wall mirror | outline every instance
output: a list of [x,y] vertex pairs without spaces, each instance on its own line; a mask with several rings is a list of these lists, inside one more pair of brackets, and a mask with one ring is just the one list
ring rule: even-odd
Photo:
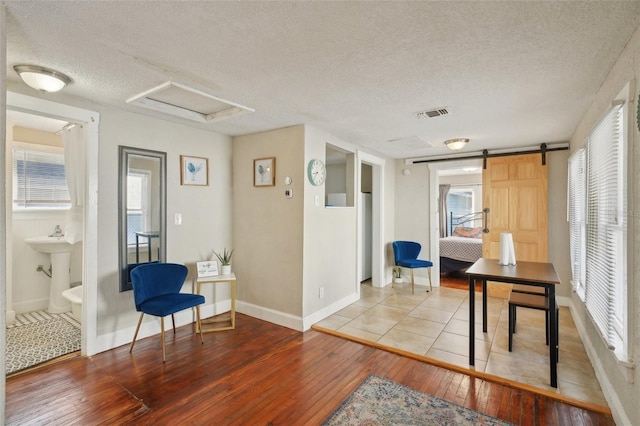
[[142,264],[166,261],[166,153],[130,147],[119,146],[119,250],[120,272],[120,291],[132,290],[130,271],[135,267]]

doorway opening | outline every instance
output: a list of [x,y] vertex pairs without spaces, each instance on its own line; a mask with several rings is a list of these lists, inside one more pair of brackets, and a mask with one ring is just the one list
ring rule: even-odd
[[[86,154],[84,155],[86,164],[86,173],[84,177],[85,191],[85,196],[83,219],[84,234],[82,243],[81,256],[80,280],[83,284],[82,299],[83,306],[81,320],[81,340],[80,349],[82,355],[91,355],[97,352],[96,343],[97,317],[90,314],[97,311],[97,268],[98,251],[97,244],[98,214],[97,209],[98,167],[99,113],[92,111],[53,102],[42,99],[11,92],[7,92],[6,107],[8,112],[18,112],[34,116],[58,120],[68,123],[75,123],[84,127],[86,134]],[[7,318],[14,311],[12,307],[12,292],[11,283],[7,283],[0,291],[7,295]],[[13,260],[11,254],[11,235],[8,231],[6,249],[8,253],[6,265],[7,277],[11,274]],[[8,212],[12,208],[4,199],[2,207]],[[7,226],[10,230],[12,215],[7,215]],[[2,148],[7,152],[7,145]]]
[[[476,159],[469,160],[454,160],[447,162],[429,164],[430,174],[430,205],[436,207],[431,209],[430,222],[431,235],[430,250],[431,259],[437,259],[434,263],[432,278],[434,286],[446,286],[468,288],[468,282],[463,272],[471,263],[467,255],[459,255],[461,248],[460,243],[467,243],[475,247],[468,249],[472,253],[478,252],[480,258],[482,253],[482,215],[476,215],[482,211],[482,160]],[[441,253],[441,245],[445,253]],[[458,238],[464,239],[453,242]],[[457,234],[465,236],[459,238]],[[448,252],[444,249],[446,244]],[[463,240],[468,237],[468,241]]]

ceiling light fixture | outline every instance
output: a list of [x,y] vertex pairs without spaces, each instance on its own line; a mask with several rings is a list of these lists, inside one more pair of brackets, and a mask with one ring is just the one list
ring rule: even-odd
[[454,151],[460,150],[465,147],[469,140],[468,138],[454,138],[456,139],[451,139],[444,141],[444,144],[450,149]]
[[50,93],[57,92],[71,82],[71,79],[67,76],[57,71],[44,67],[32,65],[15,65],[13,68],[27,85],[43,93]]

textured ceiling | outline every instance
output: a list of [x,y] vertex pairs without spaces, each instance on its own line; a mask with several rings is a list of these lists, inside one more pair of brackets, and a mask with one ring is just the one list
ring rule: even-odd
[[[395,158],[418,157],[448,153],[442,142],[455,136],[472,139],[464,151],[526,146],[567,141],[620,53],[640,23],[640,1],[539,2],[414,2],[250,2],[130,1],[126,2],[72,1],[3,1],[7,8],[7,36],[8,88],[21,84],[11,67],[19,62],[50,67],[69,75],[74,82],[60,94],[47,95],[53,102],[70,95],[234,136],[298,124],[311,124],[355,145]],[[254,108],[257,112],[209,124],[199,124],[150,112],[124,102],[128,98],[169,80]],[[450,112],[445,117],[416,119],[415,112],[444,107]],[[420,139],[434,146],[420,146]],[[397,139],[410,138],[405,144]]]

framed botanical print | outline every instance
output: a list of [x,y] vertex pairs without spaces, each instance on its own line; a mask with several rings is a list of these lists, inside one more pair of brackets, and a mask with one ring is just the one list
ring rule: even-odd
[[263,186],[275,186],[275,157],[270,157],[268,158],[254,159],[254,186],[258,187]]
[[209,175],[208,158],[180,155],[181,167],[181,185],[193,185],[208,186]]

